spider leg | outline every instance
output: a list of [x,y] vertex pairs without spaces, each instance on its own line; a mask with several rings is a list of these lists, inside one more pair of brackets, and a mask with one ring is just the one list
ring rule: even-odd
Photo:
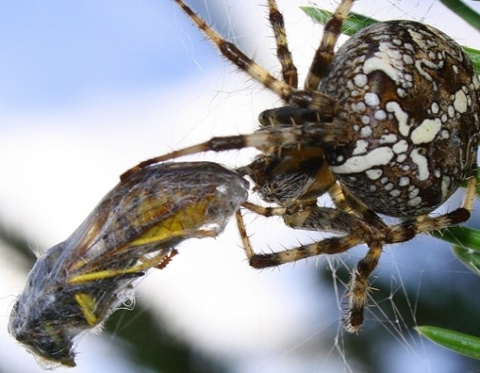
[[286,101],[288,101],[294,88],[287,83],[284,82],[275,78],[265,69],[247,56],[232,43],[224,39],[188,6],[181,0],[174,0],[180,7],[217,47],[221,54],[233,64],[272,91]]
[[381,255],[384,239],[383,232],[374,226],[381,228],[377,221],[372,224],[353,214],[343,210],[316,206],[310,206],[304,210],[300,209],[294,213],[288,212],[286,208],[264,207],[245,202],[243,206],[254,212],[265,216],[282,215],[286,224],[290,227],[315,231],[331,231],[345,233],[345,236],[328,238],[321,241],[274,253],[264,254],[256,254],[252,247],[246,231],[241,212],[237,211],[236,215],[242,242],[251,266],[258,269],[275,266],[323,254],[336,254],[344,252],[361,243],[368,243],[369,250],[363,259],[359,261],[356,267],[352,272],[348,288],[349,307],[344,320],[347,331],[352,332],[357,332],[364,321],[364,309],[367,303],[369,284],[368,278],[377,266]]
[[242,243],[243,248],[245,251],[248,259],[253,256],[255,255],[255,253],[252,247],[246,228],[241,211],[242,210],[237,210],[235,214],[237,225]]
[[[350,332],[358,332],[359,329],[363,322],[364,309],[366,305],[369,287],[368,280],[369,277],[378,264],[382,250],[382,244],[404,242],[409,240],[421,233],[425,233],[463,223],[469,219],[476,193],[476,187],[477,181],[474,176],[468,181],[467,192],[462,207],[443,215],[436,217],[421,216],[414,220],[406,221],[391,227],[385,226],[384,230],[383,239],[374,241],[369,244],[369,250],[365,257],[359,262],[352,273],[349,285],[349,308],[345,320],[346,329]],[[372,227],[381,228],[377,221],[368,213],[371,211],[365,211],[362,214]],[[358,206],[354,206],[355,211],[361,212]],[[348,200],[349,204],[353,201]]]
[[407,241],[421,233],[425,233],[446,228],[466,222],[470,217],[470,211],[462,207],[443,215],[434,217],[422,216],[414,220],[409,220],[393,226],[389,229],[389,233],[387,235],[386,243],[398,243]]
[[247,56],[232,43],[224,39],[189,7],[181,0],[174,0],[180,7],[217,47],[221,54],[241,70],[276,94],[287,103],[293,103],[301,107],[307,107],[318,110],[331,116],[336,108],[335,100],[329,96],[317,91],[303,90],[299,90],[289,84],[274,77],[264,68]]
[[251,134],[222,137],[214,137],[205,142],[178,150],[156,157],[141,162],[121,175],[121,180],[125,180],[132,174],[137,171],[150,165],[184,156],[210,151],[216,152],[251,147],[263,150],[273,147],[307,145],[316,146],[328,146],[332,144],[340,144],[347,139],[348,128],[345,124],[334,122],[328,123],[314,123],[307,125],[297,127],[285,128],[276,128],[272,127],[264,129]]
[[393,243],[404,242],[421,233],[425,233],[446,228],[466,222],[470,217],[476,195],[476,191],[477,181],[476,177],[472,177],[468,181],[466,194],[463,203],[461,207],[443,215],[434,217],[424,216],[419,217],[415,220],[409,220],[393,226],[388,231],[386,243]]
[[[279,216],[283,216],[287,214],[289,210],[285,207],[266,207],[254,204],[247,201],[241,205],[245,208],[259,215],[266,217]],[[297,210],[297,211],[302,208],[300,206]]]
[[[373,240],[369,245],[369,250],[364,258],[360,260],[356,267],[352,273],[349,285],[349,308],[345,320],[346,329],[350,332],[357,332],[362,324],[364,317],[364,309],[367,303],[367,299],[369,287],[368,278],[377,266],[379,261],[382,250],[382,244],[404,242],[409,240],[421,233],[427,233],[431,231],[445,228],[463,223],[469,219],[476,193],[476,188],[477,180],[473,176],[468,182],[466,195],[462,207],[443,215],[436,217],[421,216],[414,220],[406,221],[391,227],[386,226],[383,230],[382,239]],[[371,212],[374,216],[370,215],[370,211],[367,208],[362,214],[371,226],[381,230],[380,221],[375,219],[376,215]],[[354,206],[355,211],[361,212],[358,206]],[[348,200],[349,204],[353,201]]]
[[380,242],[374,242],[369,245],[369,249],[365,257],[358,262],[354,270],[352,271],[348,288],[348,292],[349,306],[344,319],[344,324],[347,331],[351,333],[357,333],[362,325],[364,320],[364,310],[367,304],[367,298],[370,287],[368,279],[377,266],[379,262],[383,247]]
[[[288,214],[283,218],[290,221],[285,223],[293,228],[298,228],[319,231],[331,230],[338,231],[345,229],[347,224],[352,223],[356,229],[352,229],[350,234],[340,237],[334,237],[325,239],[321,241],[299,246],[295,248],[285,250],[278,252],[257,254],[253,250],[246,234],[241,213],[237,211],[237,222],[240,222],[239,226],[242,238],[250,265],[255,268],[259,269],[276,266],[323,254],[336,254],[344,252],[364,241],[365,228],[365,224],[353,215],[334,209],[316,207],[311,210],[305,210],[293,215],[290,220]],[[311,223],[315,225],[316,229],[312,229]],[[272,211],[267,208],[267,211]]]
[[352,208],[351,207],[346,201],[346,197],[343,191],[339,185],[338,183],[333,184],[333,185],[328,192],[335,206],[336,207],[347,212],[352,212]]
[[288,46],[283,15],[278,9],[277,4],[275,0],[268,0],[269,10],[269,20],[273,30],[276,42],[278,59],[282,67],[282,75],[285,82],[294,88],[297,88],[298,84],[298,76],[296,67],[293,62],[292,56]]
[[317,49],[306,79],[304,88],[307,90],[317,90],[321,79],[328,73],[334,54],[334,48],[338,39],[341,34],[341,28],[344,21],[348,16],[350,10],[353,4],[354,0],[343,0],[337,8],[325,26],[322,39],[319,48]]
[[476,166],[472,168],[475,170],[475,173],[468,181],[467,184],[467,191],[464,200],[463,204],[463,208],[467,209],[470,213],[473,209],[473,205],[475,200],[477,196],[477,187],[478,181],[476,173],[477,173],[477,168]]

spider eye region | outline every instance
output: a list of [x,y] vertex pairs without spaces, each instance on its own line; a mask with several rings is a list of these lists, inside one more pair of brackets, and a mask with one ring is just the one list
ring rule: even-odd
[[454,40],[433,27],[412,21],[389,21],[375,24],[360,31],[340,47],[333,60],[330,72],[320,83],[319,90],[338,101],[337,121],[348,123],[350,137],[345,147],[334,147],[326,152],[326,157],[340,183],[367,206],[376,212],[395,217],[416,216],[428,213],[443,203],[454,193],[465,178],[470,176],[475,165],[480,127],[480,84],[473,66],[465,52]]

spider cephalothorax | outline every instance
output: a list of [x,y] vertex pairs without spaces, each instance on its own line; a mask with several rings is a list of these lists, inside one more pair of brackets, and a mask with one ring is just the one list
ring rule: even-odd
[[[280,97],[286,103],[283,107],[267,110],[260,114],[261,128],[253,134],[213,138],[209,141],[143,162],[138,167],[202,151],[220,151],[255,146],[261,153],[253,162],[236,170],[254,182],[253,192],[266,202],[273,202],[276,207],[263,207],[246,201],[242,207],[265,216],[280,215],[289,227],[338,233],[331,238],[275,253],[257,255],[251,248],[240,211],[236,214],[243,242],[251,265],[257,268],[270,267],[320,254],[334,254],[344,252],[359,244],[365,243],[370,250],[353,271],[349,291],[349,308],[345,320],[348,331],[357,331],[361,325],[369,287],[368,278],[377,265],[383,245],[406,241],[418,234],[465,222],[469,218],[475,195],[475,174],[480,125],[480,83],[468,56],[456,42],[435,28],[417,22],[405,21],[382,22],[359,31],[334,53],[342,23],[348,15],[354,0],[342,0],[325,27],[321,43],[315,54],[303,88],[297,89],[298,78],[287,43],[283,20],[274,0],[268,0],[270,20],[277,44],[277,55],[282,67],[282,80],[275,78],[231,43],[224,40],[181,0],[175,0],[227,59]],[[468,186],[463,206],[444,215],[432,216],[428,215],[447,200],[466,179]],[[319,206],[317,199],[328,192],[332,198],[335,208]],[[400,218],[400,223],[388,226],[378,214]]]

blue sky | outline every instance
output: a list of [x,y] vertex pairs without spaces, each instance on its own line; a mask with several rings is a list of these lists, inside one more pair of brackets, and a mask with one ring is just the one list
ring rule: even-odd
[[[185,50],[181,37],[193,30],[187,27],[189,21],[174,9],[172,2],[148,0],[142,1],[125,0],[115,1],[86,1],[76,2],[47,0],[42,2],[19,1],[1,1],[0,26],[0,35],[4,35],[0,40],[0,103],[3,107],[25,109],[52,107],[74,103],[95,91],[112,91],[116,92],[156,88],[174,81],[181,84],[187,75],[175,72],[187,71],[197,63],[186,57]],[[195,45],[196,50],[203,50],[194,57],[205,59],[200,64],[207,65],[214,61],[215,52],[204,43]],[[477,2],[469,1],[472,6],[479,6]],[[406,4],[399,3],[398,7],[407,8]],[[416,13],[422,11],[417,4]],[[203,7],[195,6],[200,12]]]
[[[174,67],[180,71],[191,65],[193,61],[179,57],[183,48],[174,29],[176,21],[171,2],[142,2],[124,1],[89,1],[73,2],[53,1],[31,2],[27,1],[1,2],[0,34],[5,36],[0,39],[0,105],[21,109],[50,107],[72,104],[95,91],[122,91],[139,90],[162,86],[180,78],[181,74],[164,73]],[[180,16],[180,22],[186,25],[187,21]]]

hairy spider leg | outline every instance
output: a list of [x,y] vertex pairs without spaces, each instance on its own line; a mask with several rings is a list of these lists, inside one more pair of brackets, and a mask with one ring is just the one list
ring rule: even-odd
[[[320,241],[304,244],[297,247],[277,252],[256,254],[251,245],[245,229],[241,212],[237,212],[236,217],[242,241],[251,266],[258,269],[277,266],[307,258],[324,254],[333,255],[345,252],[357,245],[367,243],[369,250],[366,255],[358,264],[352,275],[348,288],[349,307],[344,322],[349,333],[358,331],[363,322],[363,314],[367,299],[369,286],[368,277],[378,264],[384,239],[384,231],[371,226],[368,222],[354,214],[335,208],[321,207],[314,205],[289,215],[285,209],[273,208],[243,204],[244,207],[256,213],[267,217],[275,215],[281,215],[286,225],[292,228],[316,231],[336,232],[344,235],[326,238]],[[383,229],[388,230],[387,226],[383,223]]]
[[269,20],[273,30],[276,43],[276,47],[277,57],[282,67],[282,73],[283,79],[286,83],[296,89],[298,85],[298,76],[297,69],[293,61],[292,55],[289,49],[286,33],[284,19],[282,14],[278,8],[275,0],[268,0],[269,10]]
[[217,48],[224,57],[243,71],[244,71],[254,79],[264,85],[265,87],[274,92],[280,97],[288,102],[294,88],[288,84],[275,78],[265,69],[243,53],[236,45],[228,41],[223,38],[188,6],[181,0],[174,0],[178,5],[205,34],[216,46]]
[[224,39],[189,7],[181,0],[174,0],[179,6],[205,34],[217,47],[222,55],[241,70],[246,72],[251,77],[279,96],[283,100],[288,103],[292,103],[302,107],[307,107],[327,113],[332,112],[336,104],[333,99],[326,95],[314,90],[299,90],[285,82],[275,78],[264,68],[247,56],[232,43]]
[[317,49],[308,73],[304,86],[305,90],[317,90],[322,79],[328,72],[334,55],[334,48],[341,33],[341,28],[343,23],[348,16],[354,0],[342,0],[328,21],[325,25],[321,42],[319,48]]
[[251,134],[220,137],[214,137],[205,142],[168,153],[161,156],[155,157],[141,162],[121,175],[121,180],[125,180],[132,174],[138,170],[157,163],[189,155],[210,151],[217,152],[231,150],[236,150],[251,147],[261,150],[271,147],[277,147],[297,145],[310,145],[318,147],[326,146],[334,144],[342,144],[348,136],[349,130],[346,124],[334,121],[327,123],[313,123],[302,126],[290,128],[283,128],[269,127],[257,132]]
[[251,266],[255,268],[262,268],[273,267],[307,258],[324,254],[337,254],[347,251],[360,243],[366,243],[369,249],[366,255],[358,263],[352,273],[348,288],[349,306],[344,321],[348,332],[358,332],[364,320],[364,312],[370,287],[368,279],[377,266],[383,249],[383,245],[408,241],[420,233],[426,233],[460,224],[469,219],[476,193],[476,178],[472,177],[468,183],[466,196],[462,207],[443,215],[435,217],[424,216],[397,224],[390,227],[381,221],[376,214],[360,217],[339,209],[320,207],[315,205],[305,209],[300,208],[295,213],[293,209],[260,206],[247,202],[242,206],[255,213],[266,217],[275,216],[283,217],[285,224],[293,228],[315,231],[341,232],[344,236],[327,238],[320,241],[277,252],[257,254],[253,249],[246,231],[241,212],[236,211],[236,218],[240,233],[241,239]]

